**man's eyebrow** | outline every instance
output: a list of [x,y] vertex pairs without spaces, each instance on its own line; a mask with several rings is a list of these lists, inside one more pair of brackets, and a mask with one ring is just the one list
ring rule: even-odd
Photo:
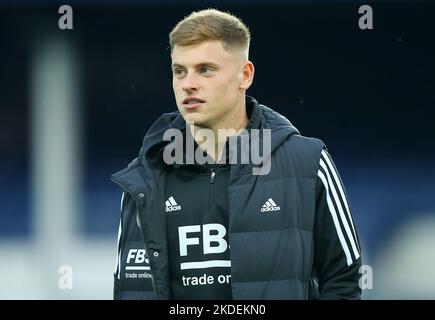
[[176,63],[173,63],[172,66],[172,68],[176,68],[179,67],[184,68],[184,66]]
[[[218,66],[217,64],[212,62],[208,62],[206,61],[207,62],[202,62],[195,65],[194,67],[209,66],[216,68],[218,68]],[[172,66],[172,68],[186,68],[185,66],[177,63],[173,63]]]

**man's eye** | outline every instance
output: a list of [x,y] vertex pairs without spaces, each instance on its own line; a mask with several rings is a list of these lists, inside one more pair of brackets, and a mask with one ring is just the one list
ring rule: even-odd
[[174,69],[173,71],[175,75],[180,76],[184,74],[184,70],[182,69]]
[[201,67],[200,72],[203,73],[207,73],[213,70],[209,67],[203,66],[205,67]]

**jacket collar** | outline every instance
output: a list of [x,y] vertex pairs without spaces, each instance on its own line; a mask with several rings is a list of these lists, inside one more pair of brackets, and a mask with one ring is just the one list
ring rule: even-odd
[[[154,175],[163,169],[161,158],[162,149],[168,142],[163,140],[163,136],[166,131],[171,128],[176,129],[181,133],[185,128],[186,124],[179,111],[163,114],[150,128],[144,137],[142,146],[138,157],[126,168],[112,175],[112,180],[131,193],[138,195],[138,201],[143,200],[144,196],[139,196],[141,193],[147,195],[147,190],[153,186]],[[258,128],[258,144],[262,146],[264,129],[269,129],[271,133],[271,154],[290,136],[294,134],[299,134],[299,131],[292,125],[288,119],[271,109],[258,103],[256,99],[246,95],[246,102],[249,119],[246,132],[234,137],[237,141],[236,145],[239,149],[243,140],[243,134],[250,134],[251,130]],[[249,163],[247,164],[232,165],[232,175],[241,175],[257,165]]]

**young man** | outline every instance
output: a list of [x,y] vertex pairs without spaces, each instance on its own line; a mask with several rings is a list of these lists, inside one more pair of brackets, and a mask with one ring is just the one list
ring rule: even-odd
[[[250,35],[248,29],[237,17],[215,10],[203,10],[192,14],[177,24],[170,35],[174,93],[179,111],[162,115],[153,125],[145,136],[139,156],[128,167],[111,177],[123,190],[121,204],[121,219],[118,238],[118,257],[115,275],[114,299],[303,299],[312,298],[335,299],[359,299],[361,292],[359,287],[360,245],[343,186],[336,168],[321,140],[301,136],[298,131],[286,118],[246,95],[254,77],[254,65],[248,58]],[[244,161],[237,154],[246,155],[246,150],[258,146],[264,153],[260,162]]]

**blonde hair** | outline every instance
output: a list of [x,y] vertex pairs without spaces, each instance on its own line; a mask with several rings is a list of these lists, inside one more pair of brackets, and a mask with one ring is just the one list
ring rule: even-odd
[[195,12],[193,12],[182,20],[174,27],[169,36],[171,51],[172,52],[175,45],[185,46],[198,44],[204,41],[211,40],[218,40],[222,41],[223,45],[226,50],[237,49],[243,49],[249,52],[250,36],[250,32],[248,28],[240,19],[229,13],[220,11],[215,9],[208,9]]

